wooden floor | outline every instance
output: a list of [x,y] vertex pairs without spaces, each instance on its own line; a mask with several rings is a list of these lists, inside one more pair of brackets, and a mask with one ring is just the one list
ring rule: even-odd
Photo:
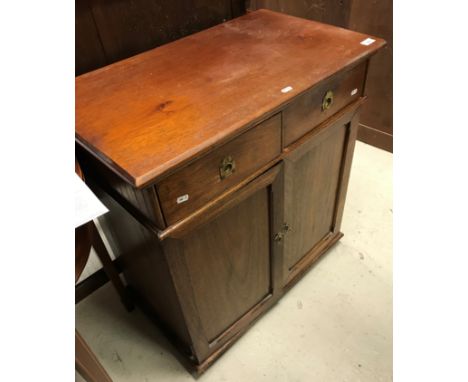
[[[342,229],[345,236],[296,286],[199,379],[204,382],[219,381],[312,381],[316,382],[347,381],[375,382],[392,381],[392,154],[357,141]],[[76,326],[115,382],[194,381],[172,354],[168,343],[160,333],[138,309],[129,314],[125,311],[113,289],[107,284],[76,306]],[[83,380],[77,375],[77,381]]]

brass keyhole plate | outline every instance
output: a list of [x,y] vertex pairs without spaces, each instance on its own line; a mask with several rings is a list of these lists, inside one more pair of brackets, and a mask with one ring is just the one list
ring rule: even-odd
[[323,98],[322,103],[322,111],[328,110],[332,105],[333,103],[334,95],[332,91],[330,90],[328,91],[327,91]]
[[236,168],[236,164],[234,160],[231,156],[226,156],[228,157],[223,158],[219,168],[220,178],[224,179],[228,177],[234,173]]

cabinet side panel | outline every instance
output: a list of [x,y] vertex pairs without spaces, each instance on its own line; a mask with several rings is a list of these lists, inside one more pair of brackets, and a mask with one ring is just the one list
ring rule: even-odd
[[93,191],[97,193],[102,202],[109,208],[109,212],[103,216],[110,242],[116,256],[121,257],[124,275],[129,285],[139,298],[144,298],[143,302],[152,312],[156,314],[157,318],[163,325],[177,336],[178,342],[182,342],[188,350],[190,343],[190,339],[175,291],[172,279],[159,242],[156,235],[143,226],[107,194],[95,185],[93,185]]
[[317,145],[311,145],[310,149],[298,158],[291,159],[285,158],[285,206],[286,222],[290,225],[291,229],[285,240],[285,263],[287,272],[322,239],[331,232],[333,223],[336,198],[340,175],[347,124],[334,129],[333,133]]
[[270,269],[268,188],[264,188],[258,191],[247,199],[210,222],[189,234],[184,240],[184,249],[195,300],[205,334],[209,342],[213,340],[271,292]]
[[117,193],[120,198],[122,198],[126,205],[135,210],[142,216],[148,220],[151,224],[160,229],[164,229],[166,225],[159,205],[159,201],[154,187],[150,186],[143,189],[136,189],[111,171],[82,148],[77,145],[76,151],[81,165],[85,174],[85,178],[92,177],[97,184],[108,192],[113,193]]

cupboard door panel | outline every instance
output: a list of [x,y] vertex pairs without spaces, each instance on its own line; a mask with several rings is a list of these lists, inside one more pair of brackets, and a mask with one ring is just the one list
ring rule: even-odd
[[256,304],[260,302],[270,291],[270,265],[268,200],[267,189],[261,189],[232,209],[187,236],[184,240],[184,250],[195,299],[203,328],[209,342],[213,341],[220,334]]
[[321,135],[312,137],[296,150],[291,152],[285,159],[285,220],[291,229],[285,237],[284,248],[284,271],[286,276],[296,264],[316,245],[333,230],[336,203],[344,152],[349,124],[340,123],[329,127]]
[[163,242],[167,259],[192,341],[194,354],[198,362],[202,362],[221,349],[247,327],[280,297],[282,290],[283,271],[282,258],[283,244],[273,241],[274,233],[280,231],[284,218],[283,165],[280,163],[237,190],[227,193],[211,205],[196,219],[176,228]]

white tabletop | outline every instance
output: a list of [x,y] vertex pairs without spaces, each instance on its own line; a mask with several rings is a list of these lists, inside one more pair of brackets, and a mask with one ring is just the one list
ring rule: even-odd
[[108,212],[108,210],[82,180],[79,176],[75,174],[75,228],[76,228]]

